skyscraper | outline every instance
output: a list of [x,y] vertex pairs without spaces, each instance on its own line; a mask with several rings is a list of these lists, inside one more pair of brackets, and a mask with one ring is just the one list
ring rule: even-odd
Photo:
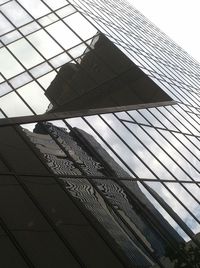
[[[2,0],[1,5],[0,81],[1,167],[1,200],[0,210],[1,242],[4,253],[2,259],[2,267],[13,267],[13,260],[20,267],[66,267],[66,262],[71,267],[131,267],[138,265],[149,267],[157,263],[162,266],[161,256],[165,255],[168,248],[175,250],[180,242],[192,240],[195,245],[200,246],[195,234],[199,232],[200,169],[199,167],[200,149],[199,64],[135,9],[124,1],[100,1],[91,0],[77,1],[26,0],[6,1]],[[80,156],[84,155],[88,160],[86,166]]]

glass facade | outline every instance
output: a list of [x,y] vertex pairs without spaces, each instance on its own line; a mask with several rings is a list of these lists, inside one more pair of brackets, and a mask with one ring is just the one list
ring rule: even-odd
[[[173,252],[178,252],[175,258],[177,262],[193,265],[187,251],[179,245],[193,245],[193,249],[198,251],[200,244],[198,237],[200,230],[200,100],[199,90],[200,65],[140,13],[123,0],[96,1],[92,0],[53,1],[49,0],[20,0],[12,1],[0,0],[0,134],[1,146],[0,165],[1,169],[0,242],[5,253],[2,259],[2,267],[14,267],[12,261],[16,259],[17,267],[64,267],[67,262],[73,267],[172,267]],[[14,258],[8,259],[8,254]]]

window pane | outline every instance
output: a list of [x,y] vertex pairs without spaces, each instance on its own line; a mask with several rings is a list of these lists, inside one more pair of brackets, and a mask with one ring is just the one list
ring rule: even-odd
[[45,95],[44,96],[44,92],[36,82],[31,82],[18,90],[19,93],[36,113],[39,114],[46,112],[49,102]]
[[[31,18],[25,10],[20,7],[15,1],[12,1],[8,3],[7,4],[2,6],[1,9],[4,14],[18,27],[27,23],[31,21],[32,20]],[[26,1],[29,2],[31,1]]]
[[2,73],[7,79],[16,75],[19,73],[23,72],[25,70],[22,67],[8,51],[4,48],[3,47],[0,51],[0,69]]
[[80,13],[76,13],[72,15],[64,19],[64,20],[79,36],[85,40],[90,38],[96,34],[97,32],[96,28],[94,28]]
[[49,33],[66,49],[68,49],[76,45],[82,41],[62,22],[60,21],[51,25],[46,28]]
[[13,90],[7,82],[3,82],[5,83],[0,84],[0,96],[2,96],[9,92]]
[[22,74],[15,77],[10,80],[10,82],[14,88],[17,88],[31,81],[32,79],[32,77],[26,72],[22,73]]
[[6,45],[12,42],[13,42],[18,39],[22,37],[22,35],[16,30],[14,31],[13,31],[1,37],[1,41]]
[[17,95],[15,92],[11,92],[13,93],[10,93],[1,98],[0,99],[0,106],[1,108],[8,117],[14,117],[19,116],[32,115],[32,113],[29,109]]
[[0,14],[0,22],[1,20],[0,29],[0,35],[2,35],[12,30],[13,28],[14,30],[14,28],[4,16]]
[[33,0],[29,1],[25,0],[19,0],[19,1],[25,9],[29,12],[30,12],[33,17],[38,18],[46,14],[52,12],[39,0]]
[[74,13],[76,11],[75,8],[70,5],[67,6],[61,9],[56,12],[58,15],[58,16],[62,18],[71,14],[72,13]]
[[66,0],[58,0],[54,1],[50,0],[45,0],[45,2],[49,7],[53,9],[57,9],[67,4]]
[[10,45],[9,46],[10,49],[15,55],[22,63],[26,68],[29,68],[43,61],[43,59],[38,53],[25,39],[21,39],[21,40],[15,42]]
[[45,31],[41,30],[31,34],[28,38],[30,42],[45,56],[43,57],[49,58],[54,56],[62,52],[62,49]]

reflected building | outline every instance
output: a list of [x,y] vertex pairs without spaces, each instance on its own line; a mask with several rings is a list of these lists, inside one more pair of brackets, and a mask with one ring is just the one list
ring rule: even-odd
[[[0,119],[0,245],[1,251],[0,266],[6,268],[21,267],[66,267],[66,263],[70,267],[169,267],[169,258],[186,243],[199,247],[200,217],[200,80],[200,65],[139,12],[123,0],[96,1],[92,0],[53,1],[49,0],[1,0],[0,5]],[[183,249],[178,251],[178,259],[191,265],[190,258]]]

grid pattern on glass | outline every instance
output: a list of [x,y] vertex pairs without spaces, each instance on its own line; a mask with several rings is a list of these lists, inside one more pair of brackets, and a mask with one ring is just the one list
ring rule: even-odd
[[[53,170],[57,176],[65,178],[67,190],[75,199],[79,196],[79,187],[93,187],[95,195],[100,195],[116,214],[117,212],[113,198],[115,192],[110,192],[113,188],[123,187],[123,198],[127,190],[135,196],[135,190],[138,186],[141,191],[174,229],[178,233],[187,241],[192,240],[199,245],[194,236],[200,231],[200,219],[199,215],[200,195],[200,188],[199,157],[200,149],[198,136],[186,133],[182,133],[178,130],[172,130],[159,126],[152,121],[147,124],[145,120],[141,123],[135,121],[136,110],[117,113],[101,114],[93,116],[87,116],[57,121],[42,124],[46,132],[42,131],[43,135],[37,133],[41,131],[32,132],[36,124],[22,125],[26,134],[37,147],[44,156],[50,167],[54,166]],[[73,139],[77,136],[77,128],[81,129],[78,133],[82,133],[83,137],[88,138],[88,134],[92,135],[97,142],[101,145],[124,170],[122,173],[118,173],[119,178],[110,177],[104,173],[102,167],[95,173],[84,168],[81,157],[80,150],[89,147],[76,148],[77,144],[73,147]],[[115,234],[111,230],[117,230],[116,221],[115,223],[110,219],[109,227],[106,222],[110,217],[108,211],[105,213],[93,199],[93,205],[106,221],[102,221],[98,214],[95,214],[86,200],[91,198],[86,193],[82,191],[84,198],[83,203],[92,214],[102,225],[110,230],[110,234],[125,253],[126,251],[123,244],[123,233],[120,242]],[[137,263],[137,257],[141,260],[130,243],[128,256],[130,262]],[[55,145],[44,142],[46,134],[54,140]],[[68,169],[61,169],[63,161],[72,161]],[[141,117],[145,118],[145,109],[138,109],[137,111]],[[149,109],[153,116],[158,116],[157,108]],[[67,131],[74,134],[64,142]],[[46,154],[55,155],[55,147],[57,158],[48,158]],[[126,214],[128,203],[122,209]],[[98,145],[93,145],[99,153]],[[57,165],[52,165],[51,161],[56,161]],[[136,233],[134,228],[133,234],[137,236],[139,229]],[[134,251],[134,261],[130,259]],[[117,200],[119,207],[120,201],[118,194]],[[70,184],[75,190],[77,186],[76,192],[70,188]],[[131,218],[131,211],[129,211],[129,221]],[[155,262],[153,254],[150,259]],[[90,145],[93,138],[89,137]],[[95,164],[94,162],[90,168],[94,168]],[[119,218],[124,214],[117,214]],[[140,236],[140,244],[143,241]],[[127,243],[130,239],[126,237]],[[91,164],[92,159],[88,158]],[[122,194],[122,189],[118,188]],[[147,258],[143,255],[144,260]],[[86,131],[84,135],[82,131]]]
[[[6,1],[1,4],[0,13],[1,28],[0,37],[2,44],[0,51],[0,68],[2,76],[6,81],[0,81],[1,94],[1,102],[7,98],[5,94],[15,91],[16,93],[20,92],[20,87],[28,86],[29,90],[34,90],[27,84],[35,81],[44,91],[47,87],[42,86],[38,80],[43,76],[45,81],[45,77],[51,71],[58,72],[58,68],[65,64],[66,62],[76,60],[78,50],[80,57],[88,46],[88,42],[97,32],[96,28],[89,23],[73,6],[66,1],[49,1],[35,0],[30,2],[21,0],[17,1]],[[36,110],[30,99],[21,97],[22,102],[31,109],[34,114],[44,113],[47,108],[46,102],[40,103],[43,107]],[[4,112],[7,117],[11,117],[29,115],[22,107],[16,114],[13,110],[8,111],[8,109]],[[34,96],[34,92],[28,92],[29,96]],[[73,54],[67,51],[74,48]],[[78,48],[84,46],[84,51]]]

